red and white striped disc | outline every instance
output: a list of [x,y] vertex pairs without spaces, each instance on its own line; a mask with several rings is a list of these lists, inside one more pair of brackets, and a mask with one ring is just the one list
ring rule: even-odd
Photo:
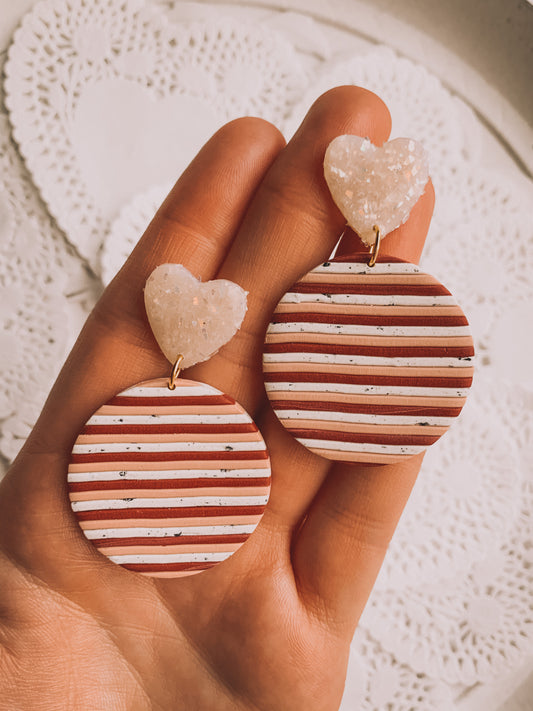
[[415,265],[396,258],[381,255],[373,268],[368,266],[367,253],[334,259],[309,272],[286,293],[277,306],[267,331],[263,362],[266,389],[272,406],[282,424],[305,446],[315,453],[332,460],[381,464],[397,462],[420,452],[440,438],[460,412],[472,381],[474,346],[467,319],[449,291],[439,282]]
[[175,577],[202,571],[229,557],[252,534],[262,515],[270,492],[270,464],[267,449],[260,433],[248,413],[229,396],[206,384],[178,378],[175,391],[167,387],[168,379],[158,379],[141,383],[120,393],[93,414],[76,440],[68,470],[68,487],[72,508],[86,537],[104,554],[127,569],[158,577]]

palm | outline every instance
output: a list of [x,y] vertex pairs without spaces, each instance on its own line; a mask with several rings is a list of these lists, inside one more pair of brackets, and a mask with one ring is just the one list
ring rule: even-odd
[[[417,463],[379,467],[332,466],[304,450],[281,428],[265,400],[260,365],[264,329],[277,300],[297,277],[326,258],[342,228],[342,218],[331,203],[321,177],[320,163],[327,143],[341,131],[371,136],[375,142],[386,140],[389,120],[386,109],[374,96],[352,87],[332,91],[317,102],[296,138],[283,150],[279,134],[270,125],[249,118],[229,125],[212,139],[171,193],[123,270],[104,294],[80,336],[25,447],[2,484],[0,503],[0,546],[5,562],[0,571],[0,636],[5,652],[0,658],[0,673],[11,679],[5,708],[148,709],[337,709],[340,700],[350,639],[417,471]],[[138,381],[162,375],[169,370],[147,327],[142,305],[142,285],[153,267],[164,262],[179,262],[206,279],[218,276],[234,280],[250,292],[248,313],[242,330],[217,356],[187,372],[187,377],[209,383],[234,396],[259,423],[272,457],[273,488],[267,511],[253,536],[229,560],[199,575],[174,580],[145,578],[109,563],[84,539],[70,511],[65,490],[65,473],[72,443],[87,417],[113,394]],[[433,205],[429,189],[404,227],[389,239],[388,252],[417,259]]]

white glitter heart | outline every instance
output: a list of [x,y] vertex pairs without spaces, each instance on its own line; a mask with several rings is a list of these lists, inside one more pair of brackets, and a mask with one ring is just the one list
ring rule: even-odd
[[238,285],[228,280],[214,280],[203,283],[192,275],[184,266],[177,264],[164,264],[157,267],[148,278],[144,291],[145,308],[152,331],[163,353],[171,363],[175,363],[179,355],[184,356],[181,366],[185,368],[206,360],[214,354],[233,337],[243,321],[247,308],[247,293]]
[[335,138],[328,146],[324,160],[324,175],[334,200],[349,224],[357,233],[365,244],[372,245],[375,239],[374,225],[378,226],[382,238],[406,221],[413,207],[423,192],[428,179],[428,165],[427,154],[421,144],[410,138],[397,138],[379,147],[372,144],[369,139],[351,135],[343,135]]

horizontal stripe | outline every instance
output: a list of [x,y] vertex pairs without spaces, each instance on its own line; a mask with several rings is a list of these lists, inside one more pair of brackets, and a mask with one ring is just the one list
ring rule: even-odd
[[389,325],[382,320],[378,325],[368,325],[337,323],[333,321],[328,323],[317,321],[290,321],[279,323],[273,321],[268,328],[268,334],[316,333],[334,335],[342,334],[349,335],[381,337],[385,336],[394,337],[422,337],[426,338],[441,337],[470,336],[470,329],[468,325],[448,326],[437,325],[433,326],[426,325],[422,326]]
[[411,387],[388,385],[379,385],[357,384],[317,381],[315,382],[265,382],[267,393],[275,393],[279,391],[294,393],[304,392],[319,393],[338,393],[360,395],[381,395],[386,396],[391,395],[427,397],[435,398],[444,397],[466,397],[469,389],[457,389],[429,387],[416,386]]
[[263,360],[265,364],[294,362],[342,365],[401,367],[455,367],[472,368],[473,356],[455,357],[394,357],[357,356],[326,352],[304,352],[300,350],[292,352],[264,353]]
[[293,411],[297,410],[304,411],[318,411],[341,412],[345,414],[350,414],[403,415],[409,415],[421,417],[457,417],[463,407],[406,406],[379,404],[374,405],[361,403],[348,404],[314,400],[302,401],[296,400],[286,401],[271,400],[271,405],[276,412],[286,410]]
[[72,509],[77,512],[97,510],[123,509],[160,508],[174,509],[182,507],[218,507],[222,508],[229,507],[258,506],[265,505],[268,499],[267,495],[249,497],[233,496],[219,497],[215,496],[189,497],[145,498],[124,499],[120,498],[94,501],[72,502]]
[[290,410],[276,409],[276,416],[283,422],[287,420],[298,422],[302,420],[323,421],[353,424],[406,425],[432,426],[449,427],[453,421],[456,415],[448,416],[420,416],[416,413],[408,415],[404,414],[388,414],[382,415],[374,413],[360,413],[340,412],[336,410],[329,411],[321,410],[308,410],[296,409]]
[[418,372],[422,369],[412,369],[410,377],[396,377],[396,373],[389,370],[382,375],[354,375],[347,373],[329,371],[325,372],[307,371],[299,371],[296,364],[296,371],[264,372],[264,379],[266,384],[280,382],[299,382],[304,383],[323,382],[366,385],[380,385],[448,388],[470,388],[472,381],[472,377],[465,378],[457,377],[425,377],[421,375],[414,376],[412,370]]
[[[141,435],[146,433],[153,434],[164,434],[185,436],[190,435],[197,437],[217,435],[221,437],[225,435],[245,435],[250,436],[257,435],[258,430],[255,424],[251,422],[240,424],[226,424],[222,423],[214,424],[180,424],[178,428],[175,424],[152,424],[153,423],[128,425],[122,424],[116,424],[111,427],[104,425],[95,425],[85,426],[80,433],[83,435],[90,435],[107,434],[111,433],[119,435],[126,434],[136,434]],[[153,422],[156,418],[151,418]],[[155,420],[159,423],[159,419]]]
[[390,445],[429,446],[439,439],[441,435],[425,435],[374,433],[354,433],[339,431],[316,429],[290,429],[291,434],[300,441],[305,440],[318,440],[357,443],[380,444]]
[[318,448],[324,451],[333,451],[354,452],[377,453],[404,455],[414,455],[423,452],[426,446],[397,445],[390,445],[346,442],[315,439],[298,438],[298,441],[306,447]]
[[183,560],[198,560],[197,556],[203,554],[222,553],[232,553],[239,549],[248,537],[244,537],[243,541],[237,541],[221,543],[199,544],[187,544],[161,545],[153,544],[145,545],[139,542],[131,545],[103,545],[97,544],[97,549],[111,559],[120,556],[126,555],[133,556],[174,555],[178,554],[183,556]]
[[448,425],[442,426],[437,426],[426,424],[395,424],[396,418],[389,417],[387,424],[382,424],[355,422],[347,422],[344,420],[304,419],[284,419],[283,421],[286,428],[291,431],[299,429],[313,429],[320,428],[321,432],[330,431],[337,431],[367,434],[367,433],[376,434],[380,433],[391,434],[416,434],[442,436],[449,428]]
[[[154,470],[153,465],[148,461],[134,461],[126,462],[120,461],[114,462],[104,461],[102,462],[86,462],[70,463],[68,467],[68,473],[92,472],[96,472],[113,470],[118,472],[123,471],[133,472],[135,471]],[[268,459],[248,460],[237,460],[225,461],[222,466],[218,465],[216,460],[205,461],[203,460],[188,460],[186,466],[183,471],[199,470],[208,471],[221,471],[225,472],[244,469],[259,469],[264,470],[269,461]],[[174,472],[171,476],[176,476],[177,469],[174,461],[159,461],[156,468],[160,471],[170,471]]]
[[[80,525],[84,532],[105,528],[109,529],[139,527],[188,527],[192,526],[201,527],[208,527],[212,525],[250,525],[257,526],[262,517],[262,509],[258,506],[258,510],[251,514],[227,515],[216,515],[216,509],[213,510],[213,515],[203,516],[189,514],[185,517],[180,517],[176,515],[169,515],[159,518],[153,515],[136,517],[126,515],[122,518],[112,517],[113,511],[108,516],[102,515],[98,519],[90,520],[90,513],[77,515]],[[84,521],[80,516],[87,516]]]
[[368,267],[368,254],[365,255],[361,252],[361,260],[356,260],[352,257],[341,257],[338,262],[334,259],[319,266],[314,268],[313,272],[319,274],[327,274],[331,273],[348,274],[352,273],[359,274],[415,274],[421,272],[421,268],[417,265],[386,256],[387,261],[379,261],[372,267]]
[[[77,510],[76,514],[79,521],[94,520],[100,521],[105,520],[112,520],[115,524],[115,519],[122,519],[137,520],[142,518],[146,520],[153,519],[163,520],[176,518],[178,513],[180,518],[198,518],[222,516],[227,517],[235,517],[257,515],[263,514],[264,505],[260,506],[226,506],[186,507],[178,509],[170,507],[158,508],[111,509]],[[235,522],[239,522],[237,517]]]
[[118,452],[130,452],[134,451],[142,453],[165,452],[187,452],[191,451],[204,452],[254,452],[265,450],[265,445],[262,439],[248,442],[235,441],[211,442],[186,441],[182,442],[163,442],[155,441],[139,443],[135,442],[98,442],[90,444],[75,444],[72,451],[74,454],[103,452],[107,453]]
[[323,303],[311,302],[303,298],[297,303],[287,303],[280,301],[276,307],[275,317],[282,314],[295,314],[304,313],[336,315],[362,316],[375,317],[384,316],[388,319],[399,317],[436,318],[441,317],[452,318],[465,317],[462,311],[456,303],[445,305],[386,305],[366,304],[366,303],[346,305],[332,303],[327,300]]
[[159,528],[149,527],[98,529],[89,530],[85,531],[86,537],[91,540],[95,540],[104,539],[108,537],[113,540],[120,540],[124,538],[141,539],[152,536],[159,540],[163,538],[175,539],[176,537],[188,539],[219,537],[239,535],[250,535],[255,529],[255,525],[237,525],[215,526],[205,526],[175,527]]
[[154,452],[123,452],[72,453],[71,458],[71,463],[106,462],[118,461],[126,463],[137,461],[148,462],[163,461],[190,461],[194,460],[209,461],[219,461],[267,459],[268,455],[264,449],[261,451],[218,451],[214,452],[204,451],[196,451],[182,452],[178,451],[166,452],[162,451]]
[[473,346],[469,345],[452,346],[440,345],[435,347],[421,346],[385,346],[361,345],[357,343],[350,345],[342,343],[330,344],[322,342],[317,343],[311,342],[302,343],[294,342],[271,343],[267,341],[264,347],[264,353],[291,353],[300,352],[304,349],[307,353],[315,353],[345,355],[398,358],[438,358],[440,353],[444,357],[449,358],[453,356],[457,358],[473,357],[474,353]]
[[[76,472],[68,472],[68,483],[88,481],[104,481],[159,480],[162,474],[161,470],[147,470],[122,471],[118,470]],[[212,470],[208,469],[202,470],[181,469],[177,470],[165,470],[165,480],[170,481],[179,481],[181,486],[185,486],[187,481],[201,481],[205,483],[209,481],[219,482],[221,480],[230,480],[231,470],[218,468]],[[238,469],[238,481],[246,478],[250,478],[262,480],[270,479],[270,468],[259,468],[255,469]]]
[[[128,433],[121,434],[116,432],[112,427],[108,428],[108,433],[104,434],[80,434],[75,442],[78,444],[93,444],[114,442],[115,443],[136,443],[173,442],[221,443],[236,442],[254,442],[263,441],[258,431],[250,433],[234,434],[229,435],[228,433],[218,434],[214,433],[210,434],[183,434],[176,431],[172,434],[152,432],[149,426],[144,426],[144,434]],[[174,426],[174,430],[177,430],[179,426]]]
[[158,407],[163,408],[174,406],[174,407],[197,406],[203,407],[208,406],[234,406],[235,401],[228,396],[224,395],[202,396],[193,396],[187,397],[183,396],[173,397],[168,396],[162,397],[156,396],[150,397],[146,396],[142,397],[134,397],[117,395],[109,400],[106,404],[109,406],[122,407],[131,407],[140,405],[146,407]]
[[300,281],[306,284],[329,282],[328,283],[371,284],[438,284],[439,282],[433,276],[423,272],[413,273],[384,274],[368,272],[366,273],[356,273],[355,271],[345,272],[335,272],[331,268],[321,271],[315,269],[304,276]]
[[375,326],[387,329],[403,327],[410,327],[410,334],[415,328],[419,328],[425,333],[431,334],[428,329],[440,328],[446,336],[445,329],[456,327],[464,327],[469,325],[465,315],[445,316],[417,315],[403,316],[399,315],[395,316],[393,310],[389,315],[383,316],[372,314],[352,314],[350,309],[346,309],[341,313],[318,312],[308,311],[285,311],[281,313],[274,312],[269,330],[273,329],[273,324],[282,325],[303,324],[307,330],[314,330],[317,324],[324,324],[347,325],[363,327]]
[[360,335],[346,334],[341,331],[337,333],[299,332],[289,333],[272,333],[268,330],[265,340],[266,344],[278,344],[282,345],[289,344],[293,347],[300,343],[311,344],[323,344],[329,348],[330,352],[336,350],[338,346],[352,346],[358,348],[386,348],[391,349],[407,347],[414,347],[434,353],[455,346],[461,346],[466,349],[472,347],[472,339],[470,335],[444,337],[440,336],[427,337],[423,336],[388,336],[380,334],[366,335]]
[[[139,566],[138,574],[154,578],[170,578],[189,577],[203,572],[207,569],[216,565],[216,563],[197,570],[178,570],[174,571],[165,569],[166,570],[151,570],[150,572],[146,572],[146,568]],[[135,566],[122,566],[129,570],[135,570]]]
[[428,297],[450,295],[448,289],[439,283],[427,284],[406,283],[396,284],[352,283],[348,279],[343,283],[337,283],[330,281],[308,283],[301,281],[291,286],[291,293],[304,294],[314,294],[318,293],[331,295],[336,294],[358,295],[374,297],[380,295],[386,295],[395,297],[408,295]]
[[145,397],[150,398],[156,397],[174,398],[178,399],[182,397],[199,396],[218,396],[222,393],[215,388],[205,383],[198,383],[194,381],[182,379],[175,381],[178,386],[172,391],[168,386],[168,380],[164,379],[161,385],[142,385],[131,387],[119,394],[122,396],[141,398]]
[[224,560],[230,555],[230,551],[226,552],[222,552],[210,553],[206,552],[199,554],[157,554],[153,555],[145,554],[140,556],[136,555],[128,555],[110,556],[110,560],[118,564],[131,563],[141,564],[148,563],[156,563],[160,564],[167,563],[194,562],[202,563],[205,562],[218,562]]
[[245,477],[241,478],[205,478],[174,479],[170,478],[160,479],[138,479],[134,480],[122,478],[109,481],[81,481],[75,482],[69,479],[69,492],[94,491],[101,491],[115,489],[187,489],[194,490],[200,488],[213,489],[211,488],[241,489],[238,494],[242,494],[242,489],[264,488],[270,486],[270,477],[258,478]]
[[452,296],[446,295],[422,296],[414,294],[402,295],[395,294],[385,295],[374,295],[335,293],[301,293],[293,291],[286,293],[281,300],[283,304],[307,302],[312,304],[317,303],[326,303],[352,305],[386,305],[393,306],[397,305],[430,306],[443,306],[447,305],[454,306],[457,304]]
[[[345,405],[390,405],[396,408],[415,407],[453,407],[463,407],[467,397],[437,397],[412,395],[408,396],[389,394],[380,395],[374,394],[356,394],[339,392],[341,393],[321,393],[320,400],[333,404],[340,411],[344,409]],[[278,391],[268,394],[272,402],[316,402],[318,396],[316,392],[300,391]]]
[[131,498],[148,497],[159,498],[205,496],[210,495],[222,497],[237,495],[243,498],[256,495],[269,495],[270,486],[252,487],[198,487],[187,489],[151,487],[134,486],[129,488],[123,487],[117,487],[113,488],[106,486],[99,488],[92,487],[88,490],[79,489],[80,485],[72,485],[69,496],[71,502],[88,501],[95,501],[112,498]]
[[465,379],[472,380],[474,370],[472,366],[461,367],[460,371],[456,370],[454,366],[440,367],[418,367],[368,365],[333,363],[287,362],[263,362],[264,377],[271,378],[276,378],[278,373],[291,372],[291,380],[298,374],[305,378],[315,375],[320,378],[329,373],[328,377],[350,375],[357,377],[385,376],[410,378],[415,377],[422,379],[428,378],[457,379]]
[[211,409],[205,413],[201,413],[194,409],[189,413],[185,412],[178,408],[171,412],[171,408],[165,409],[164,414],[154,413],[153,408],[114,408],[103,405],[88,421],[86,426],[101,425],[148,425],[172,425],[176,424],[185,425],[212,425],[219,426],[223,424],[250,424],[250,417],[246,414],[211,413]]
[[130,571],[153,577],[178,577],[201,572],[210,568],[217,564],[216,562],[205,562],[202,563],[146,564],[120,564],[126,569]]

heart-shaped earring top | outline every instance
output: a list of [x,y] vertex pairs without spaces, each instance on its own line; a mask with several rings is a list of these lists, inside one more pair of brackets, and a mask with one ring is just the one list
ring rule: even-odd
[[191,274],[184,266],[177,264],[164,264],[157,267],[148,278],[144,292],[145,307],[152,331],[164,355],[173,365],[182,356],[181,367],[186,368],[208,359],[233,337],[243,321],[247,308],[247,293],[238,285],[228,280],[215,280],[202,283]]
[[427,155],[421,144],[409,138],[397,138],[379,147],[372,144],[369,139],[351,135],[343,135],[335,138],[328,146],[324,160],[324,174],[333,199],[346,219],[349,226],[353,228],[365,244],[372,245],[375,240],[375,226],[379,229],[381,238],[406,221],[412,208],[424,191],[428,178],[428,166]]

